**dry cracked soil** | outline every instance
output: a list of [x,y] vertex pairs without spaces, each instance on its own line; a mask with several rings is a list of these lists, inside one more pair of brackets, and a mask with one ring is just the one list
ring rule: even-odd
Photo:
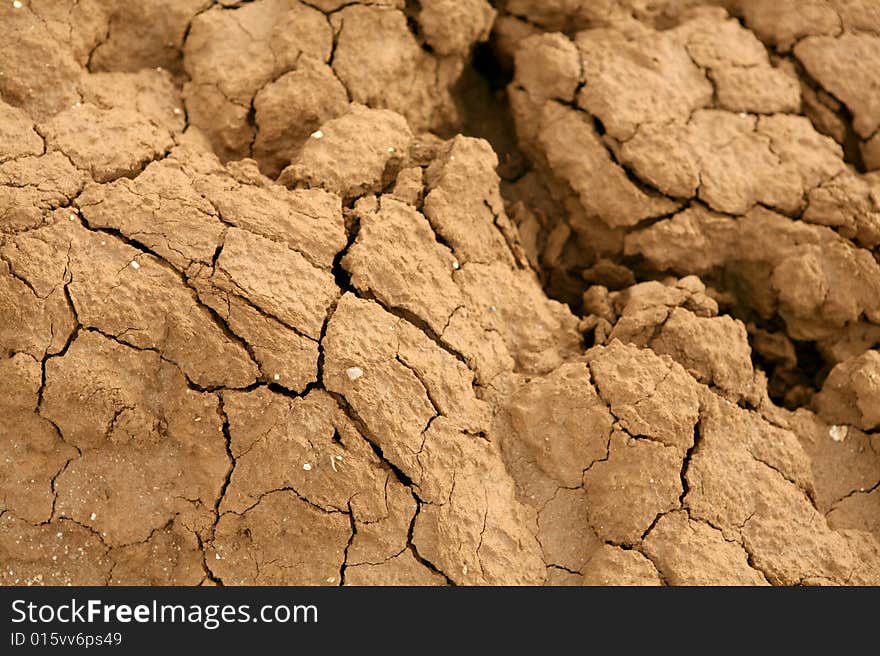
[[880,585],[880,9],[874,0],[144,0],[1,0],[0,5],[0,583],[7,585]]

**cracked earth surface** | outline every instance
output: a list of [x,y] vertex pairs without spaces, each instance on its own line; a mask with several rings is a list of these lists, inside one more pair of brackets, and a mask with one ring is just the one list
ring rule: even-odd
[[[868,0],[498,1],[309,0],[193,1],[34,0],[0,5],[0,426],[0,583],[59,585],[880,585],[880,201],[880,14]],[[487,102],[475,118],[473,97]]]

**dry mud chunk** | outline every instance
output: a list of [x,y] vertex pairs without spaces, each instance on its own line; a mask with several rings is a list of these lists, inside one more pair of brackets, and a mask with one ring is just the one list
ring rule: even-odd
[[228,338],[207,309],[199,305],[194,292],[186,287],[179,275],[158,259],[132,248],[113,236],[83,230],[74,222],[62,222],[46,230],[46,238],[54,247],[53,257],[67,262],[71,279],[68,289],[78,320],[86,327],[91,327],[137,348],[155,350],[172,362],[177,363],[191,380],[205,387],[225,385],[235,387],[246,386],[255,380],[256,367],[243,347]]
[[880,126],[880,102],[877,97],[876,89],[880,86],[880,73],[877,68],[880,63],[880,35],[846,33],[838,37],[817,36],[805,39],[796,46],[794,50],[796,56],[814,79],[849,108],[853,116],[853,128],[863,140],[872,136]]
[[701,274],[723,271],[738,293],[739,301],[767,319],[778,313],[785,321],[790,337],[803,340],[832,339],[838,337],[837,331],[849,326],[878,323],[880,311],[880,270],[868,251],[856,248],[829,229],[792,220],[761,208],[755,209],[742,218],[729,218],[695,207],[627,237],[626,253],[644,255],[657,269],[670,269],[681,274]]
[[663,584],[656,568],[647,558],[637,551],[633,550],[625,550],[619,547],[605,544],[601,546],[585,567],[581,583],[588,586],[659,586]]
[[[488,5],[481,0],[455,3],[433,0],[421,4],[421,10],[416,19],[422,27],[426,41],[440,46],[436,55],[429,54],[410,32],[404,12],[393,8],[358,4],[350,5],[331,15],[336,41],[332,65],[336,74],[346,87],[353,101],[375,107],[390,109],[404,115],[414,130],[438,129],[451,123],[458,117],[451,91],[459,76],[472,41],[486,39],[493,13]],[[449,42],[442,37],[453,29],[457,40]],[[456,26],[464,24],[473,33],[467,35]]]
[[[303,398],[290,399],[262,388],[250,392],[224,392],[224,409],[230,420],[231,450],[236,463],[220,508],[221,513],[232,512],[241,514],[254,505],[267,493],[279,489],[292,489],[312,504],[328,511],[353,512],[361,522],[373,522],[385,517],[385,487],[390,471],[382,467],[373,453],[332,398],[324,392],[312,392]],[[340,433],[346,437],[344,443],[335,439]]]
[[528,527],[532,516],[515,498],[514,486],[495,447],[486,441],[457,431],[451,421],[441,417],[431,425],[427,433],[424,448],[419,460],[424,472],[419,482],[420,492],[429,503],[421,505],[413,527],[413,545],[421,556],[434,564],[456,584],[533,585],[543,581],[547,573],[538,542]]
[[288,186],[321,187],[349,199],[371,192],[378,192],[387,186],[389,170],[406,155],[413,137],[404,118],[387,110],[374,110],[358,105],[352,105],[348,113],[325,124],[313,134],[291,165],[280,174],[279,182]]
[[[541,373],[550,371],[580,350],[581,341],[575,330],[576,320],[564,306],[543,296],[533,272],[521,269],[513,271],[500,264],[490,265],[473,264],[464,266],[456,276],[472,310],[470,316],[481,324],[486,332],[494,332],[500,335],[515,363],[516,370],[528,373]],[[449,342],[457,347],[456,339],[449,335]]]
[[595,557],[595,550],[601,547],[602,543],[590,524],[588,511],[589,501],[584,490],[559,488],[551,500],[540,508],[538,520],[538,538],[541,545],[544,561],[551,567],[560,567],[573,572],[583,571],[587,562]]
[[534,99],[556,99],[563,101],[572,102],[581,79],[581,56],[574,43],[563,35],[558,33],[533,35],[522,42],[516,52],[515,65],[517,82],[525,88]]
[[860,356],[837,364],[830,372],[821,390],[814,398],[814,405],[818,412],[826,421],[836,424],[849,424],[865,430],[873,430],[880,427],[880,352],[870,349]]
[[54,152],[44,155],[28,156],[18,159],[0,163],[0,232],[15,232],[37,227],[46,222],[48,211],[67,204],[82,188],[85,179],[66,156],[58,152]]
[[[377,202],[357,204],[353,214],[359,225],[356,239],[341,263],[351,275],[354,287],[432,331],[448,349],[454,350],[474,369],[481,384],[487,384],[501,373],[517,368],[526,372],[551,370],[581,347],[573,316],[559,304],[545,298],[533,273],[516,264],[521,261],[515,233],[504,211],[494,167],[498,160],[485,141],[460,137],[440,146],[427,167],[424,213],[393,198],[394,194],[383,195]],[[323,155],[329,163],[344,157],[348,144],[329,141]],[[363,110],[363,114],[384,115],[374,110]]]
[[449,417],[464,430],[476,433],[484,429],[486,406],[476,399],[472,386],[473,374],[464,364],[438,346],[413,325],[384,311],[375,303],[346,294],[341,299],[329,322],[323,343],[325,356],[324,382],[328,389],[343,395],[371,432],[366,436],[378,443],[389,461],[407,471],[412,467],[424,441],[424,431],[435,417],[442,415]]
[[106,28],[106,19],[97,2],[77,2],[73,0],[63,0],[56,2],[27,3],[20,9],[15,8],[13,2],[4,3],[0,8],[0,22],[4,27],[4,38],[0,48],[0,93],[5,101],[26,111],[34,120],[41,121],[79,102],[78,83],[91,51],[102,36]]
[[196,534],[177,520],[156,531],[144,542],[111,550],[110,555],[113,560],[112,573],[108,585],[150,586],[161,585],[198,585],[205,577],[200,549]]
[[[581,54],[584,67],[583,73],[585,84],[578,95],[578,105],[600,119],[611,137],[623,140],[630,138],[641,123],[686,119],[694,110],[708,105],[712,96],[712,85],[672,33],[656,33],[631,43],[618,33],[599,31],[587,31],[577,35],[575,42]],[[653,61],[649,69],[642,64],[645,60]]]
[[329,270],[338,251],[344,247],[346,239],[339,196],[319,189],[306,189],[288,190],[261,177],[254,180],[235,179],[235,171],[231,165],[224,176],[219,171],[211,171],[211,175],[196,176],[192,186],[210,202],[224,222],[282,244],[298,252],[316,267]]
[[[553,176],[563,182],[575,194],[588,218],[595,218],[612,228],[632,226],[644,219],[668,214],[677,208],[678,204],[670,199],[646,193],[628,179],[623,170],[614,163],[588,116],[568,107],[552,101],[544,104],[536,123],[537,147]],[[516,95],[513,95],[514,112],[517,112]]]
[[[659,31],[644,26],[615,29],[587,29],[568,40],[560,35],[531,36],[519,43],[518,66],[509,92],[520,145],[535,163],[547,191],[523,188],[527,206],[544,213],[542,198],[549,195],[557,207],[540,223],[535,240],[544,261],[562,276],[554,286],[576,287],[575,270],[587,268],[598,258],[621,253],[624,235],[640,222],[673,213],[687,199],[699,198],[718,211],[741,215],[760,203],[795,216],[803,210],[806,193],[845,170],[841,147],[815,131],[806,118],[784,114],[800,109],[798,82],[787,70],[774,68],[764,47],[750,32],[719,10],[699,12],[672,28]],[[555,73],[556,87],[534,72],[541,65]],[[576,88],[578,93],[574,107],[569,96]]]
[[848,529],[872,534],[876,539],[880,534],[880,488],[876,484],[874,488],[855,491],[835,505],[827,514],[828,525],[837,530],[843,531]]
[[374,303],[344,295],[331,319],[324,340],[324,381],[328,389],[342,395],[363,424],[367,438],[379,446],[385,457],[413,480],[419,499],[431,503],[423,504],[415,522],[414,543],[418,553],[456,582],[479,583],[537,582],[543,579],[544,567],[536,540],[525,527],[525,512],[514,499],[513,486],[492,446],[475,435],[486,429],[485,406],[474,397],[471,371],[409,323],[385,312]]
[[34,157],[43,153],[43,142],[41,137],[34,129],[33,123],[23,111],[0,100],[0,162],[30,155]]
[[599,394],[609,405],[610,410],[626,432],[634,436],[642,436],[674,448],[682,454],[693,446],[694,427],[698,420],[702,392],[697,384],[678,366],[646,349],[628,347],[613,341],[609,346],[597,350],[588,363]]
[[106,72],[92,74],[83,78],[81,84],[83,103],[91,104],[103,110],[117,109],[126,111],[136,115],[155,126],[173,133],[180,133],[187,125],[179,92],[167,71],[157,70],[143,70],[133,73]]
[[[216,396],[191,391],[175,366],[161,360],[155,352],[135,350],[89,330],[80,333],[64,355],[47,361],[42,412],[81,453],[55,480],[57,499],[55,509],[58,517],[69,517],[100,532],[107,544],[120,545],[141,541],[178,514],[189,514],[191,523],[208,509],[219,494],[228,466]],[[131,508],[137,508],[138,522],[131,522]]]
[[[648,124],[623,146],[622,157],[638,175],[669,195],[684,197],[696,195],[714,209],[733,214],[743,214],[760,202],[787,212],[797,212],[807,191],[844,170],[841,149],[830,139],[815,132],[805,118],[781,116],[755,118],[713,110],[696,112],[686,126],[670,130],[668,126]],[[663,163],[658,158],[658,152],[664,152]]]
[[50,260],[56,253],[53,248],[40,239],[39,230],[20,235],[0,247],[0,313],[5,319],[0,325],[0,348],[7,353],[20,353],[29,355],[36,360],[42,360],[47,354],[60,352],[76,325],[73,313],[66,296],[65,283],[70,282],[65,262]]
[[[669,355],[701,383],[714,386],[723,394],[734,400],[745,400],[756,405],[759,399],[745,325],[727,316],[717,316],[717,304],[704,293],[705,287],[697,278],[686,278],[671,286],[665,286],[653,281],[636,285],[612,296],[615,307],[624,306],[615,313],[609,307],[605,319],[616,323],[605,341],[619,340],[652,349],[656,353]],[[692,290],[685,289],[691,282],[694,286]]]
[[723,581],[725,585],[766,585],[767,581],[761,573],[748,564],[748,555],[740,545],[726,541],[722,533],[708,524],[689,519],[685,512],[676,511],[663,516],[651,530],[643,543],[643,549],[661,573],[665,581],[672,585],[713,585]]
[[515,232],[505,212],[499,189],[498,158],[485,140],[464,137],[459,135],[442,146],[425,172],[426,186],[424,213],[441,239],[451,247],[459,263],[473,262],[490,263],[498,262],[511,263],[517,259]]
[[[738,408],[712,399],[703,411],[700,427],[700,440],[684,476],[689,486],[683,502],[693,519],[701,519],[721,530],[726,539],[739,541],[750,555],[752,566],[758,568],[772,584],[795,584],[808,575],[818,576],[840,583],[848,583],[854,572],[874,580],[880,573],[875,562],[863,560],[842,534],[831,531],[809,497],[809,463],[791,433],[773,428]],[[786,545],[798,544],[797,550]]]
[[[641,539],[658,516],[677,507],[683,491],[679,471],[684,454],[674,448],[649,440],[632,439],[620,431],[611,435],[608,460],[598,462],[584,474],[584,488],[588,502],[588,514],[597,533],[603,540],[617,544],[633,545]],[[624,494],[629,496],[625,511],[621,512],[620,497]]]
[[0,427],[0,450],[4,455],[0,465],[0,495],[3,499],[4,508],[19,518],[34,523],[51,520],[54,501],[53,479],[77,453],[75,448],[65,443],[53,425],[36,412],[41,381],[41,372],[39,362],[21,353],[10,358],[0,359],[0,413],[3,417]]
[[[215,265],[211,281],[222,293],[238,295],[248,300],[256,307],[285,325],[314,340],[318,339],[329,309],[339,293],[331,274],[315,267],[298,252],[283,245],[247,231],[233,228],[228,231]],[[255,262],[264,262],[261,266]]]
[[762,114],[785,113],[798,113],[801,105],[800,87],[797,80],[780,69],[761,67],[726,67],[712,72],[712,79],[716,88],[718,107],[735,112],[752,112]]
[[108,26],[106,38],[99,43],[90,56],[89,65],[91,71],[136,71],[145,67],[164,67],[176,75],[181,73],[181,54],[184,38],[191,21],[197,13],[207,8],[211,3],[206,0],[152,0],[134,3],[119,3],[103,0],[102,4],[108,9]]
[[173,143],[170,133],[166,130],[159,128],[137,113],[120,108],[102,109],[90,104],[83,104],[60,113],[47,122],[40,125],[40,132],[45,136],[48,150],[60,150],[79,168],[87,171],[97,182],[106,182],[121,177],[130,177],[136,174],[149,162],[160,157],[170,149]]
[[[411,557],[415,555],[410,541],[409,530],[418,508],[418,503],[411,489],[402,483],[389,473],[385,482],[385,505],[382,518],[369,521],[364,518],[355,518],[356,532],[347,552],[347,566],[387,564],[381,570],[391,576],[399,567],[401,576],[410,577],[418,568],[413,567],[409,558],[401,557],[407,551]],[[370,575],[374,577],[378,575],[380,570],[374,570]],[[428,573],[422,571],[420,576]]]
[[[337,403],[323,391],[292,400],[262,388],[252,392],[225,392],[223,408],[229,419],[230,447],[235,463],[220,509],[224,519],[232,515],[250,516],[252,509],[265,502],[264,498],[279,490],[293,491],[299,499],[324,512],[349,514],[345,524],[353,524],[354,532],[345,544],[345,561],[337,564],[337,568],[362,565],[353,580],[357,581],[360,575],[376,583],[429,581],[434,575],[422,564],[400,556],[407,549],[409,528],[416,511],[416,504],[410,492],[394,479],[394,474],[380,462]],[[276,550],[274,534],[251,531],[246,549],[253,552]],[[216,552],[223,558],[226,537],[215,539]],[[296,574],[280,573],[286,583],[297,582]],[[368,571],[367,566],[382,565]],[[218,565],[218,574],[225,567]]]
[[874,531],[875,535],[880,536],[880,527],[867,528],[842,521],[835,522],[842,515],[832,512],[838,504],[847,506],[853,510],[864,508],[864,514],[871,515],[879,508],[869,494],[880,481],[880,451],[873,438],[854,427],[828,424],[808,410],[800,409],[786,418],[811,460],[817,509],[828,517],[831,526],[838,529],[851,528]]
[[361,291],[372,293],[387,307],[404,309],[423,319],[435,333],[442,334],[453,312],[462,305],[462,294],[453,281],[453,257],[449,249],[438,242],[428,221],[412,207],[390,199],[382,198],[378,211],[361,213],[358,218],[360,222],[357,240],[343,259],[342,265],[352,273],[352,284]]
[[802,217],[804,221],[834,228],[841,236],[854,241],[859,247],[872,249],[880,245],[880,176],[876,173],[860,176],[848,172],[838,176],[810,192],[807,207]]
[[496,13],[488,2],[481,0],[426,0],[420,3],[420,9],[417,18],[421,32],[427,44],[440,55],[450,55],[458,53],[467,55],[474,43],[487,40]]
[[746,331],[743,324],[727,316],[708,318],[696,317],[685,309],[677,308],[670,313],[669,318],[664,324],[658,336],[651,344],[652,349],[659,354],[667,353],[688,370],[702,383],[717,386],[721,392],[734,397],[755,400],[754,377]]
[[325,511],[301,498],[293,491],[279,490],[267,494],[255,505],[241,514],[229,513],[222,516],[216,526],[214,540],[206,555],[208,566],[216,577],[230,585],[338,585],[346,546],[352,533],[348,515],[338,511]]
[[190,120],[208,135],[218,155],[225,160],[249,155],[256,129],[248,124],[248,115],[257,91],[293,68],[301,55],[307,55],[319,61],[328,61],[332,45],[332,34],[329,23],[320,11],[295,0],[261,0],[232,9],[216,6],[198,14],[193,20],[184,45],[184,67],[191,80],[183,88]]
[[90,228],[112,228],[146,246],[180,270],[184,270],[194,262],[210,264],[225,229],[210,203],[193,189],[189,177],[177,166],[165,160],[149,164],[134,180],[123,179],[104,185],[89,185],[76,201]]
[[107,549],[95,533],[71,521],[63,520],[37,525],[32,525],[9,512],[0,517],[0,561],[3,565],[0,569],[0,583],[7,586],[18,585],[81,585],[90,586],[107,585],[113,561],[107,556]]
[[[541,423],[513,422],[508,417],[528,417],[554,405],[551,383],[560,373],[528,383],[501,412],[491,434],[502,443],[504,456],[521,496],[546,509],[539,514],[540,541],[554,549],[554,538],[571,534],[575,527],[582,526],[580,544],[591,553],[554,553],[573,562],[588,557],[579,568],[588,583],[615,582],[606,569],[594,567],[595,558],[612,556],[600,541],[626,545],[650,556],[668,581],[726,584],[763,582],[762,573],[770,583],[796,583],[815,574],[839,583],[874,580],[880,573],[880,565],[871,554],[871,537],[863,533],[856,536],[831,531],[812,501],[811,462],[792,432],[768,424],[755,414],[738,408],[695,382],[674,364],[647,351],[616,343],[589,351],[587,357],[601,395],[623,426],[629,397],[670,408],[668,414],[642,412],[645,436],[634,439],[619,430],[612,434],[607,454],[584,471],[582,491],[567,493],[560,504],[540,497],[541,489],[553,492],[556,470],[523,466],[531,456],[525,445],[541,443],[544,433]],[[641,384],[646,380],[665,380],[677,377],[698,396],[692,405],[685,402],[673,407]],[[568,385],[590,388],[589,379],[568,378]],[[871,523],[849,516],[845,519],[861,528]],[[679,441],[658,442],[661,437],[677,434]],[[685,522],[688,528],[670,530],[675,522]],[[587,417],[582,424],[597,423]]]
[[263,170],[269,175],[274,177],[291,161],[312,133],[323,123],[344,113],[348,107],[348,96],[345,88],[328,65],[304,55],[295,68],[260,89],[254,97],[255,121],[259,127],[253,145],[253,157],[259,161]]
[[581,484],[583,473],[599,460],[606,457],[614,418],[593,387],[587,365],[580,363],[568,363],[547,375],[533,380],[518,389],[496,418],[493,434],[497,434],[506,461],[518,483],[520,495],[541,508],[556,492],[558,487],[577,488]]
[[747,26],[764,42],[788,51],[793,44],[806,36],[824,34],[837,34],[841,26],[840,17],[832,3],[822,0],[782,0],[778,2],[770,3],[760,0],[739,0],[738,9],[744,16]]

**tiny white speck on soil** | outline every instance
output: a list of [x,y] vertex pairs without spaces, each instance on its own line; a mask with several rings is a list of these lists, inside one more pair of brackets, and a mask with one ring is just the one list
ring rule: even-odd
[[845,440],[848,434],[848,426],[836,425],[829,428],[829,434],[832,440],[836,442],[841,442]]
[[310,135],[312,139],[321,139],[324,135],[322,131],[321,130],[317,130]]
[[303,470],[308,471],[310,471],[312,468],[311,464],[307,463],[304,463],[303,466]]
[[140,268],[140,264],[137,261],[133,260],[130,264],[131,267],[136,270]]
[[354,381],[362,377],[364,373],[362,369],[358,367],[351,367],[346,370],[346,374],[350,380]]

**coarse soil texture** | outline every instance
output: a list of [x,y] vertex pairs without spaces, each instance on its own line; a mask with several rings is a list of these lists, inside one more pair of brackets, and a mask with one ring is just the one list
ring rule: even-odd
[[0,585],[847,585],[880,584],[880,7],[874,0],[143,0],[0,0]]

